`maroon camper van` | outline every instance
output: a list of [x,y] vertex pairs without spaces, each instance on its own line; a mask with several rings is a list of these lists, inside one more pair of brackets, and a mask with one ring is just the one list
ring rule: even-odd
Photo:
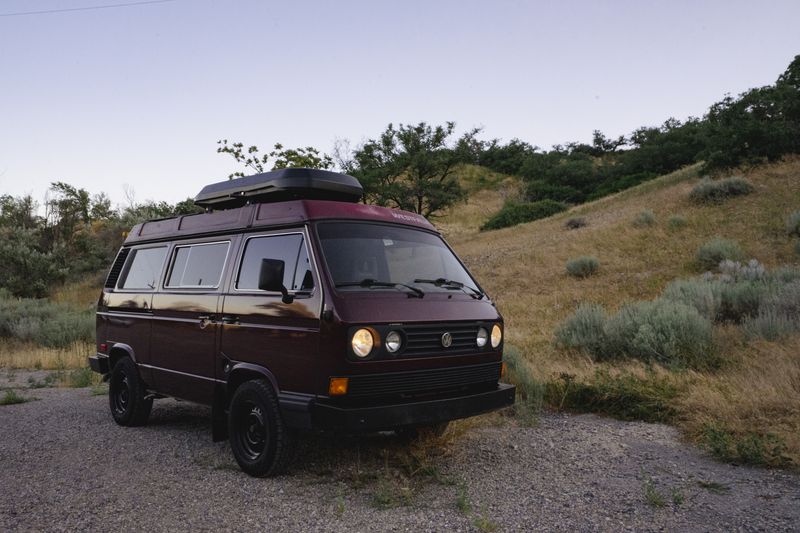
[[499,382],[502,370],[503,320],[489,298],[428,220],[413,213],[358,203],[363,189],[354,177],[315,169],[285,169],[208,185],[194,200],[206,213],[150,221],[134,226],[111,267],[97,308],[97,354],[90,357],[90,366],[109,380],[109,404],[114,421],[127,427],[147,422],[154,398],[173,397],[211,406],[213,439],[229,438],[234,456],[245,473],[260,476],[276,474],[286,467],[297,431],[402,431],[425,427],[442,428],[447,422],[514,404],[515,387]]

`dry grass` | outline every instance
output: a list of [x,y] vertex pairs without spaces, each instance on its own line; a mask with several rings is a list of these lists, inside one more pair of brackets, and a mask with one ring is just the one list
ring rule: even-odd
[[95,346],[90,343],[78,342],[67,348],[61,349],[43,347],[33,343],[26,343],[10,339],[0,339],[0,368],[57,370],[76,369],[87,367],[87,356],[95,352]]
[[[655,298],[673,278],[696,275],[692,262],[697,247],[714,236],[738,240],[748,258],[755,257],[769,268],[799,261],[785,230],[785,218],[798,207],[800,196],[800,157],[744,173],[757,189],[751,195],[732,199],[718,206],[698,206],[689,201],[689,192],[699,180],[697,167],[691,167],[543,220],[501,230],[479,233],[476,229],[485,219],[479,209],[459,211],[457,219],[445,218],[437,225],[493,298],[506,319],[508,342],[521,350],[539,379],[555,381],[562,372],[580,379],[592,377],[600,366],[582,356],[557,350],[552,343],[554,328],[583,301],[596,302],[613,311],[625,302]],[[733,342],[725,353],[738,363],[697,379],[687,373],[688,395],[699,403],[724,391],[732,398],[772,397],[774,390],[783,390],[783,374],[768,373],[759,358],[746,355],[753,349],[742,342]],[[695,414],[696,404],[684,403],[684,425],[691,435],[703,417],[716,418],[733,427],[757,424],[784,437],[797,459],[800,449],[797,433],[800,413],[791,411],[783,423],[756,416],[757,410],[715,409],[711,406]],[[567,275],[562,267],[569,258],[581,255],[596,256],[604,267],[596,276],[578,280]],[[629,222],[643,209],[653,209],[658,223],[652,227],[634,228]],[[586,219],[588,226],[577,233],[564,228],[565,220],[579,216]],[[771,356],[780,359],[782,366],[792,368],[792,352],[775,347]],[[687,224],[678,230],[670,229],[665,221],[676,214],[684,217]],[[639,364],[616,364],[614,371],[641,372]],[[760,349],[771,351],[766,343]],[[474,217],[463,224],[464,217]]]
[[85,308],[96,304],[105,278],[105,272],[97,274],[89,275],[80,281],[66,284],[54,290],[49,298],[55,302],[71,304],[78,308]]

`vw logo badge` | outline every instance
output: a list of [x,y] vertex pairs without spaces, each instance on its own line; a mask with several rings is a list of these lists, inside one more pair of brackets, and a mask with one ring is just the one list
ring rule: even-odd
[[446,348],[451,346],[452,342],[452,335],[448,332],[446,332],[442,334],[441,338],[441,342],[442,346]]

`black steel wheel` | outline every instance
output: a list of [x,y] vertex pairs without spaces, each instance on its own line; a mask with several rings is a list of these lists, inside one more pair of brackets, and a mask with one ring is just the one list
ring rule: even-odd
[[280,474],[287,468],[293,449],[294,434],[282,421],[276,396],[270,384],[264,380],[253,380],[244,383],[235,391],[229,407],[228,422],[229,439],[234,457],[242,470],[251,476],[264,477]]
[[152,408],[152,398],[146,398],[146,388],[140,378],[135,363],[128,357],[123,357],[117,361],[111,373],[109,384],[109,403],[112,416],[117,424],[124,426],[137,426],[146,424],[148,418]]

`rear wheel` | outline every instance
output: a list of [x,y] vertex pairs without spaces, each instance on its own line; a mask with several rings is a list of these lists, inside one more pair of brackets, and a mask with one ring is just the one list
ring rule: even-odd
[[237,389],[230,403],[228,419],[228,432],[233,454],[241,469],[249,475],[259,477],[273,476],[284,472],[290,462],[294,438],[292,431],[284,425],[280,413],[276,396],[270,384],[263,380],[252,380],[244,383]]
[[140,378],[135,364],[130,357],[126,356],[118,360],[113,368],[109,382],[109,403],[112,416],[117,424],[124,426],[138,426],[146,424],[148,418],[152,408],[153,398],[146,398],[146,389]]

